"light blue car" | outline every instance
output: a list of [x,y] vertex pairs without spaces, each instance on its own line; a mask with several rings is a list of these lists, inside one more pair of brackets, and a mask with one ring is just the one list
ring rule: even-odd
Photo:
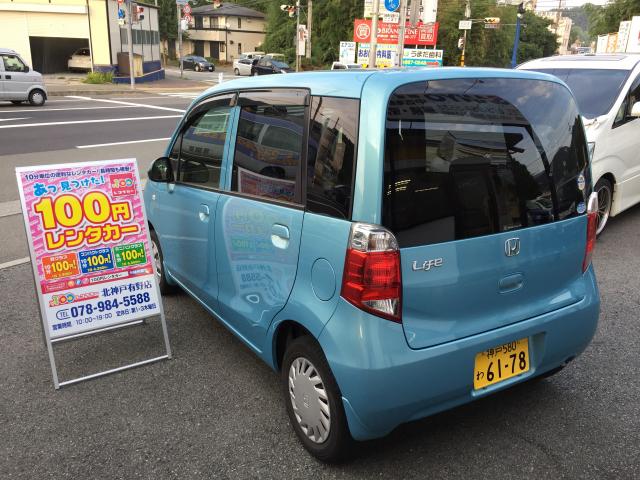
[[599,312],[599,295],[591,261],[597,216],[584,131],[574,98],[562,81],[544,74],[509,70],[453,69],[323,72],[249,78],[227,82],[210,89],[191,105],[165,153],[151,168],[145,195],[158,276],[163,294],[180,285],[275,370],[280,371],[286,407],[296,434],[311,453],[325,462],[345,458],[353,441],[385,436],[397,426],[491,394],[534,377],[556,373],[585,349],[595,333]]

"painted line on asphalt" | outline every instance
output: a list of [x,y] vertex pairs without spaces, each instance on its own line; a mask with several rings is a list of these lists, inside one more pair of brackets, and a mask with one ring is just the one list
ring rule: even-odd
[[88,145],[84,145],[76,146],[76,148],[81,149],[93,148],[113,146],[120,145],[132,144],[152,142],[166,141],[171,139],[171,137],[167,137],[163,138],[159,138],[139,140],[127,141],[108,143]]
[[23,120],[31,118],[29,117],[19,117],[17,118],[0,118],[0,121],[8,121]]
[[110,109],[135,108],[138,108],[134,106],[122,105],[124,106],[110,106],[88,107],[80,107],[58,108],[44,108],[34,109],[12,110],[1,110],[0,113],[19,113],[30,112],[28,113],[55,111],[64,111],[87,110]]
[[150,105],[139,103],[126,102],[122,101],[103,99],[97,99],[89,97],[71,96],[68,98],[77,98],[86,100],[91,101],[109,103],[116,104],[133,106],[154,109],[168,111],[184,113],[185,111],[184,109],[180,109],[168,107],[159,106],[155,105]]
[[160,116],[132,117],[109,119],[79,120],[75,121],[46,122],[38,123],[7,125],[0,125],[0,129],[17,128],[31,127],[50,126],[96,123],[108,123],[128,121],[150,120],[174,118],[181,118],[183,115],[164,115]]
[[0,218],[13,215],[20,214],[21,212],[21,204],[20,200],[14,200],[16,201],[11,201],[0,203]]
[[17,259],[8,262],[2,263],[0,263],[0,270],[27,263],[31,262],[30,261],[30,257],[25,257]]

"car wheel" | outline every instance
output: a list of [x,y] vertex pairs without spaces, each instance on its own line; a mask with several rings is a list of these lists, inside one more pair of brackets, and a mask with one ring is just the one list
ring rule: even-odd
[[167,280],[163,263],[163,256],[159,241],[155,230],[150,230],[151,245],[151,249],[155,264],[155,271],[156,279],[158,282],[161,294],[166,295],[175,292],[176,288],[174,285],[169,284]]
[[238,68],[235,68],[234,71],[234,75],[239,76],[240,76],[240,73]]
[[253,74],[253,76],[258,76],[259,75],[258,71],[254,71]]
[[194,69],[196,72],[200,72],[201,70],[201,69],[200,65],[196,64],[194,68]]
[[15,105],[21,105],[23,102],[24,101],[12,100],[11,103]]
[[39,89],[35,89],[30,92],[28,99],[29,103],[33,106],[43,106],[46,100],[46,96],[44,92]]
[[598,222],[596,232],[598,236],[604,229],[608,220],[610,215],[613,197],[613,187],[610,181],[605,178],[601,178],[596,184],[594,191],[597,193],[598,201]]
[[310,453],[323,462],[336,462],[346,459],[350,453],[353,441],[349,431],[339,389],[322,350],[316,341],[311,336],[303,336],[295,339],[288,347],[284,357],[281,374],[281,381],[284,393],[287,412],[293,427],[300,441]]

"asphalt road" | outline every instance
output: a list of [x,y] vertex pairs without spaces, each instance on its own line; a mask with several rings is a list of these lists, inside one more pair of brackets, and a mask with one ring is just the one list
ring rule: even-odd
[[[602,296],[602,313],[596,337],[585,353],[557,375],[547,380],[532,381],[465,406],[403,426],[384,439],[360,444],[354,461],[337,467],[320,464],[308,455],[295,439],[284,409],[278,377],[187,295],[179,294],[163,298],[175,359],[53,391],[29,263],[7,266],[7,262],[26,255],[20,215],[6,214],[0,221],[0,479],[68,478],[123,479],[260,478],[576,478],[640,478],[640,327],[640,257],[636,238],[640,237],[640,206],[614,218],[598,241],[594,260]],[[90,154],[92,158],[136,157],[147,161],[162,153],[165,141],[79,149],[74,147],[89,143],[82,123],[61,128],[35,127],[28,143],[16,154],[0,156],[0,179],[5,207],[18,197],[5,191],[14,178],[13,165],[78,161]],[[62,380],[163,353],[159,322],[151,321],[148,325],[62,344],[55,348]],[[128,122],[132,140],[168,137],[176,118],[151,121],[136,120]],[[161,115],[166,112],[129,106],[119,112],[98,110],[80,117],[90,119]],[[122,134],[115,121],[98,124],[104,133],[98,143],[117,142]],[[180,109],[187,105],[188,98],[149,99],[134,101]],[[74,130],[59,150],[43,151],[42,146],[58,141],[50,136],[66,136],[66,128]],[[0,149],[12,141],[13,134],[29,127],[0,130]],[[75,117],[60,110],[47,121]],[[103,102],[86,101],[63,105],[107,105]],[[7,118],[7,109],[0,107],[0,118]]]

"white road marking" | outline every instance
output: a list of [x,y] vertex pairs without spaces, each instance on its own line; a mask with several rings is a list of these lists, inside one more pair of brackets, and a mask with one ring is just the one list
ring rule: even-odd
[[82,99],[90,101],[99,102],[118,104],[123,105],[127,105],[146,108],[168,111],[184,113],[186,110],[160,106],[154,105],[150,105],[138,103],[127,102],[114,100],[102,99],[97,99],[89,97],[73,96],[68,97]]
[[183,115],[164,115],[162,116],[130,117],[123,118],[105,119],[84,120],[72,121],[48,122],[24,124],[4,125],[0,125],[0,129],[47,126],[69,125],[76,124],[101,123],[108,123],[128,121],[150,120],[174,118],[181,118]]
[[160,95],[164,95],[165,97],[180,98],[186,98],[193,99],[200,95],[202,93],[200,92],[196,93],[186,92],[167,92],[165,93],[160,93]]
[[21,204],[20,200],[14,200],[16,201],[11,201],[0,203],[0,218],[8,216],[15,215],[21,213]]
[[0,118],[0,121],[8,121],[23,120],[31,118],[29,117],[18,117],[16,118]]
[[35,112],[62,111],[85,110],[111,109],[134,108],[138,108],[133,105],[129,106],[122,105],[124,106],[110,106],[88,107],[80,107],[58,108],[45,108],[33,109],[11,110],[0,110],[0,113],[13,113],[17,112],[21,113],[28,112],[30,113]]
[[30,262],[30,258],[28,257],[24,257],[18,259],[3,263],[0,264],[0,270]]
[[171,137],[164,138],[160,138],[139,140],[127,141],[108,143],[88,145],[84,145],[76,146],[76,148],[80,149],[93,148],[113,146],[120,145],[141,143],[154,142],[165,141],[170,140]]

